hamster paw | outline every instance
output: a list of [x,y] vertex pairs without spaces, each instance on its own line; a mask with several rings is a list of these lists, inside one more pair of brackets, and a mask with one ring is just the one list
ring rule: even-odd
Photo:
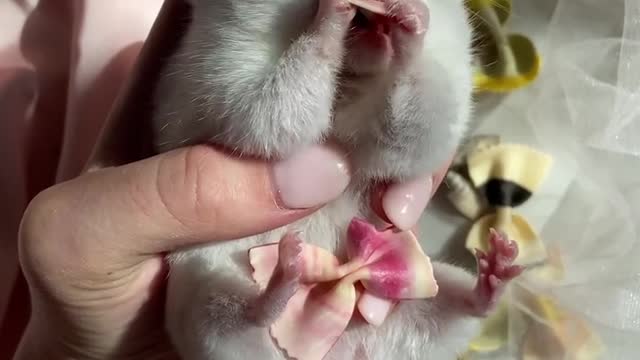
[[278,267],[282,274],[284,282],[290,282],[297,283],[300,279],[303,271],[302,246],[302,242],[296,234],[287,234],[279,241],[279,248]]
[[429,11],[427,6],[422,0],[386,0],[385,5],[389,17],[392,21],[390,33],[393,46],[398,58],[402,60],[406,60],[413,57],[422,50],[424,37],[429,24]]
[[325,58],[331,58],[341,51],[343,47],[343,38],[349,29],[349,25],[356,13],[356,9],[345,0],[320,0],[314,23],[314,28],[318,31],[321,38],[320,47],[321,54]]
[[289,300],[299,288],[301,278],[303,269],[302,248],[302,243],[296,234],[287,234],[279,241],[278,256],[278,264],[271,278],[267,287],[261,295],[250,305],[249,312],[250,319],[256,324],[264,327],[268,326],[276,320],[284,310]]
[[495,307],[501,296],[507,283],[522,273],[523,268],[513,264],[518,254],[518,246],[514,241],[510,241],[505,234],[491,229],[489,238],[490,246],[490,250],[486,253],[476,249],[476,256],[478,267],[478,277],[474,295],[474,307],[479,316],[484,316]]
[[417,35],[424,34],[428,28],[429,16],[428,6],[421,0],[385,0],[385,6],[391,19],[398,23],[403,30],[410,34]]
[[328,19],[339,18],[343,21],[348,22],[352,20],[355,15],[356,9],[346,0],[319,0],[318,11],[316,15],[316,21],[318,22],[324,19]]

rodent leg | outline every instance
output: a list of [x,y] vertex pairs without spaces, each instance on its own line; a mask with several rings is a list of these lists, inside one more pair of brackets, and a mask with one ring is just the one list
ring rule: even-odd
[[[278,251],[278,262],[269,283],[263,291],[243,276],[224,268],[199,269],[197,277],[192,277],[192,273],[188,273],[189,278],[173,278],[174,294],[180,293],[181,299],[168,304],[168,330],[175,345],[182,357],[196,359],[222,358],[227,359],[244,359],[261,352],[271,352],[273,348],[266,329],[282,314],[287,303],[298,288],[303,266],[301,255],[302,249],[300,238],[293,235],[286,235],[280,241]],[[269,355],[263,354],[265,359],[272,359]]]
[[242,106],[236,106],[222,118],[228,123],[220,133],[219,140],[237,150],[266,158],[286,156],[300,147],[321,141],[330,127],[337,82],[336,78],[342,64],[345,37],[351,20],[356,11],[343,0],[320,0],[318,10],[313,21],[307,31],[301,35],[288,47],[270,71],[257,81],[251,89],[237,100]]

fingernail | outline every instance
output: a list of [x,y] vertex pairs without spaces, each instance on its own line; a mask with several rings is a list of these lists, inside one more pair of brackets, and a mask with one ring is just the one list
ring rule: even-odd
[[393,301],[381,298],[380,298],[365,291],[360,298],[358,304],[358,310],[366,321],[370,324],[376,326],[380,326],[384,321],[390,312],[393,306]]
[[310,147],[295,154],[291,157],[275,164],[273,168],[273,174],[276,188],[282,206],[291,209],[302,209],[309,208],[324,204],[338,197],[346,188],[350,180],[350,174],[346,158],[335,149],[319,145]]
[[430,176],[427,180],[420,178],[407,183],[398,184],[394,184],[389,187],[383,197],[382,204],[384,210],[387,217],[395,226],[401,230],[408,230],[415,226],[427,205],[430,199],[433,185],[433,180]]

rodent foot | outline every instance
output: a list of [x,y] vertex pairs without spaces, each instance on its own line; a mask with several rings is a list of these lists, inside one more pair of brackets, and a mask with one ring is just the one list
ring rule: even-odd
[[489,238],[490,250],[486,253],[476,249],[476,256],[478,267],[478,278],[475,290],[475,306],[479,314],[484,316],[489,311],[493,309],[502,294],[507,283],[522,273],[523,267],[513,264],[518,254],[518,244],[511,240],[503,233],[491,229]]

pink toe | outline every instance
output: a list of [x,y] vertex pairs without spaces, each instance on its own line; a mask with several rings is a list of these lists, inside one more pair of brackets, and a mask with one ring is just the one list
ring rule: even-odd
[[512,252],[512,256],[511,254],[512,260],[515,260],[517,257],[519,253],[519,248],[516,242],[514,241],[510,241],[510,248]]
[[495,289],[499,287],[500,285],[500,281],[497,276],[496,276],[492,274],[492,275],[489,276],[489,283],[492,289]]
[[301,257],[302,251],[302,242],[298,237],[298,233],[287,233],[280,241],[278,249],[278,260],[279,266],[286,274],[286,276],[290,276],[295,278],[299,277],[303,269],[303,265]]
[[482,273],[478,275],[478,282],[479,286],[481,289],[485,289],[488,287],[487,280],[487,275]]
[[491,251],[494,251],[499,252],[501,247],[500,245],[499,236],[497,236],[494,232],[490,237],[490,247]]
[[482,259],[480,260],[479,261],[479,267],[482,272],[487,271],[489,268],[489,264],[487,260],[483,259]]
[[522,272],[524,268],[520,266],[510,266],[505,272],[505,274],[508,279],[512,279],[520,275]]
[[302,245],[297,233],[287,233],[281,240],[279,246],[279,250],[283,256],[288,257],[294,257],[301,253],[302,249]]

